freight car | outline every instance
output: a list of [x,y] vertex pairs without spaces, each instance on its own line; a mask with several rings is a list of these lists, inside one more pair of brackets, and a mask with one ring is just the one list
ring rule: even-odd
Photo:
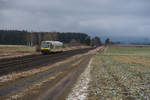
[[42,41],[41,44],[41,53],[44,54],[54,53],[58,52],[62,52],[63,50],[63,43],[58,41]]

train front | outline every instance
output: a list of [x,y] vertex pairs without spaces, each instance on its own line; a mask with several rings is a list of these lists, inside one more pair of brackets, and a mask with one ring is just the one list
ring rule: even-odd
[[41,53],[44,54],[49,54],[51,52],[51,48],[49,47],[51,47],[51,43],[47,41],[42,41],[41,46]]

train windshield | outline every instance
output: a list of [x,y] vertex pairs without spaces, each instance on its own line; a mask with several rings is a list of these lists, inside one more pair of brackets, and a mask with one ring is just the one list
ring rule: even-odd
[[53,46],[52,43],[46,42],[42,42],[42,43],[41,47],[46,48],[51,48],[52,50]]
[[44,48],[48,48],[50,46],[47,44],[42,44],[43,49]]

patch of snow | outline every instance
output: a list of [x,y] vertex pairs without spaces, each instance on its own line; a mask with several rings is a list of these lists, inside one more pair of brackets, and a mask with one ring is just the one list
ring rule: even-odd
[[68,96],[66,99],[67,100],[86,100],[88,93],[87,88],[88,90],[88,84],[90,81],[90,72],[92,60],[92,58],[89,63],[87,68],[85,70],[81,75],[79,79],[75,85],[72,91]]

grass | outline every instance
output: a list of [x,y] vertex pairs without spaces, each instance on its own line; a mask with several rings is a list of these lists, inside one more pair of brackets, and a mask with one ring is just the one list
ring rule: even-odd
[[112,47],[114,46],[110,47],[109,48],[107,51],[107,55],[123,55],[136,56],[149,56],[150,58],[150,48],[143,47],[139,48],[141,47]]
[[126,100],[146,100],[150,98],[150,48],[146,48],[128,47],[110,47],[102,54],[97,54],[93,59],[91,74],[91,81],[89,85],[89,100],[97,100],[104,99],[119,100],[121,99]]
[[7,55],[5,56],[10,55],[14,55],[18,53],[26,53],[35,52],[35,47],[33,47],[22,45],[0,45],[0,55]]

